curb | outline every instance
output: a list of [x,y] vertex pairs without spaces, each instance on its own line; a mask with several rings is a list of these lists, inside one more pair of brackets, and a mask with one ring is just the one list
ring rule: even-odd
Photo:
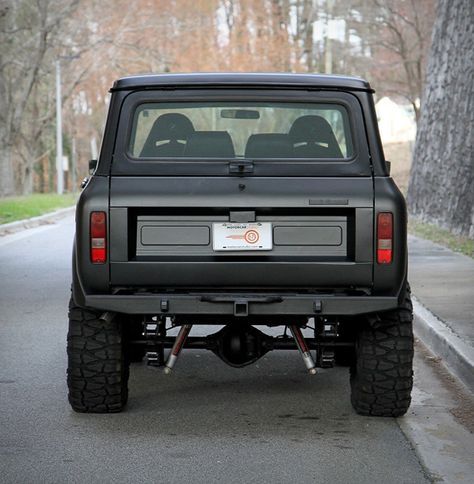
[[37,227],[43,225],[51,224],[60,219],[75,212],[75,206],[71,206],[52,212],[39,216],[13,222],[6,224],[0,225],[0,237],[8,235],[24,230]]
[[459,379],[470,391],[474,393],[474,348],[467,344],[444,322],[425,307],[413,296],[414,326],[414,331],[416,336],[436,355],[442,358],[449,371]]

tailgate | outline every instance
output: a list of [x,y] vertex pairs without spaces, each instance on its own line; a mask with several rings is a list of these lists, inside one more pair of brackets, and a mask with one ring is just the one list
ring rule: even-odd
[[[110,281],[113,286],[131,286],[169,288],[189,287],[210,288],[297,288],[368,287],[372,285],[373,253],[373,186],[371,177],[326,178],[285,178],[171,177],[112,177],[111,182],[110,219]],[[267,231],[270,242],[260,250],[234,250],[223,247],[215,238],[224,224],[233,224],[244,230],[259,224]]]

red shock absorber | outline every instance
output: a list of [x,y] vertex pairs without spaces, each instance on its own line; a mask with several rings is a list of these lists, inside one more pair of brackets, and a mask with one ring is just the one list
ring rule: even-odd
[[179,355],[190,332],[192,325],[183,325],[180,330],[177,336],[165,365],[164,371],[166,374],[170,374],[177,360]]
[[289,328],[291,332],[296,343],[305,365],[311,375],[316,374],[316,366],[306,342],[301,331],[300,327],[296,325],[290,325]]

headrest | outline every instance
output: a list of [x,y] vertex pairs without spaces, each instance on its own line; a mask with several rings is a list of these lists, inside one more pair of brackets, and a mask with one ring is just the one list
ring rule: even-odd
[[292,146],[288,135],[276,133],[266,133],[262,134],[255,134],[250,136],[247,142],[245,152],[245,157],[252,158],[288,158],[292,156]]
[[318,115],[305,115],[296,119],[292,125],[289,132],[289,136],[294,144],[295,143],[300,141],[315,142],[321,142],[330,144],[337,143],[331,126],[326,119]]
[[194,132],[194,127],[191,121],[185,115],[178,113],[167,113],[158,117],[155,121],[147,138],[150,139],[155,143],[162,140],[168,140],[187,139],[190,134]]
[[234,158],[235,154],[232,139],[227,131],[195,131],[189,138],[183,156],[188,157],[203,157]]

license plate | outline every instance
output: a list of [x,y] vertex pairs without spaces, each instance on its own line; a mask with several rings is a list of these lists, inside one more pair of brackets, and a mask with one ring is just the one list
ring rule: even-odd
[[272,250],[272,223],[256,223],[213,223],[213,251],[261,250]]

